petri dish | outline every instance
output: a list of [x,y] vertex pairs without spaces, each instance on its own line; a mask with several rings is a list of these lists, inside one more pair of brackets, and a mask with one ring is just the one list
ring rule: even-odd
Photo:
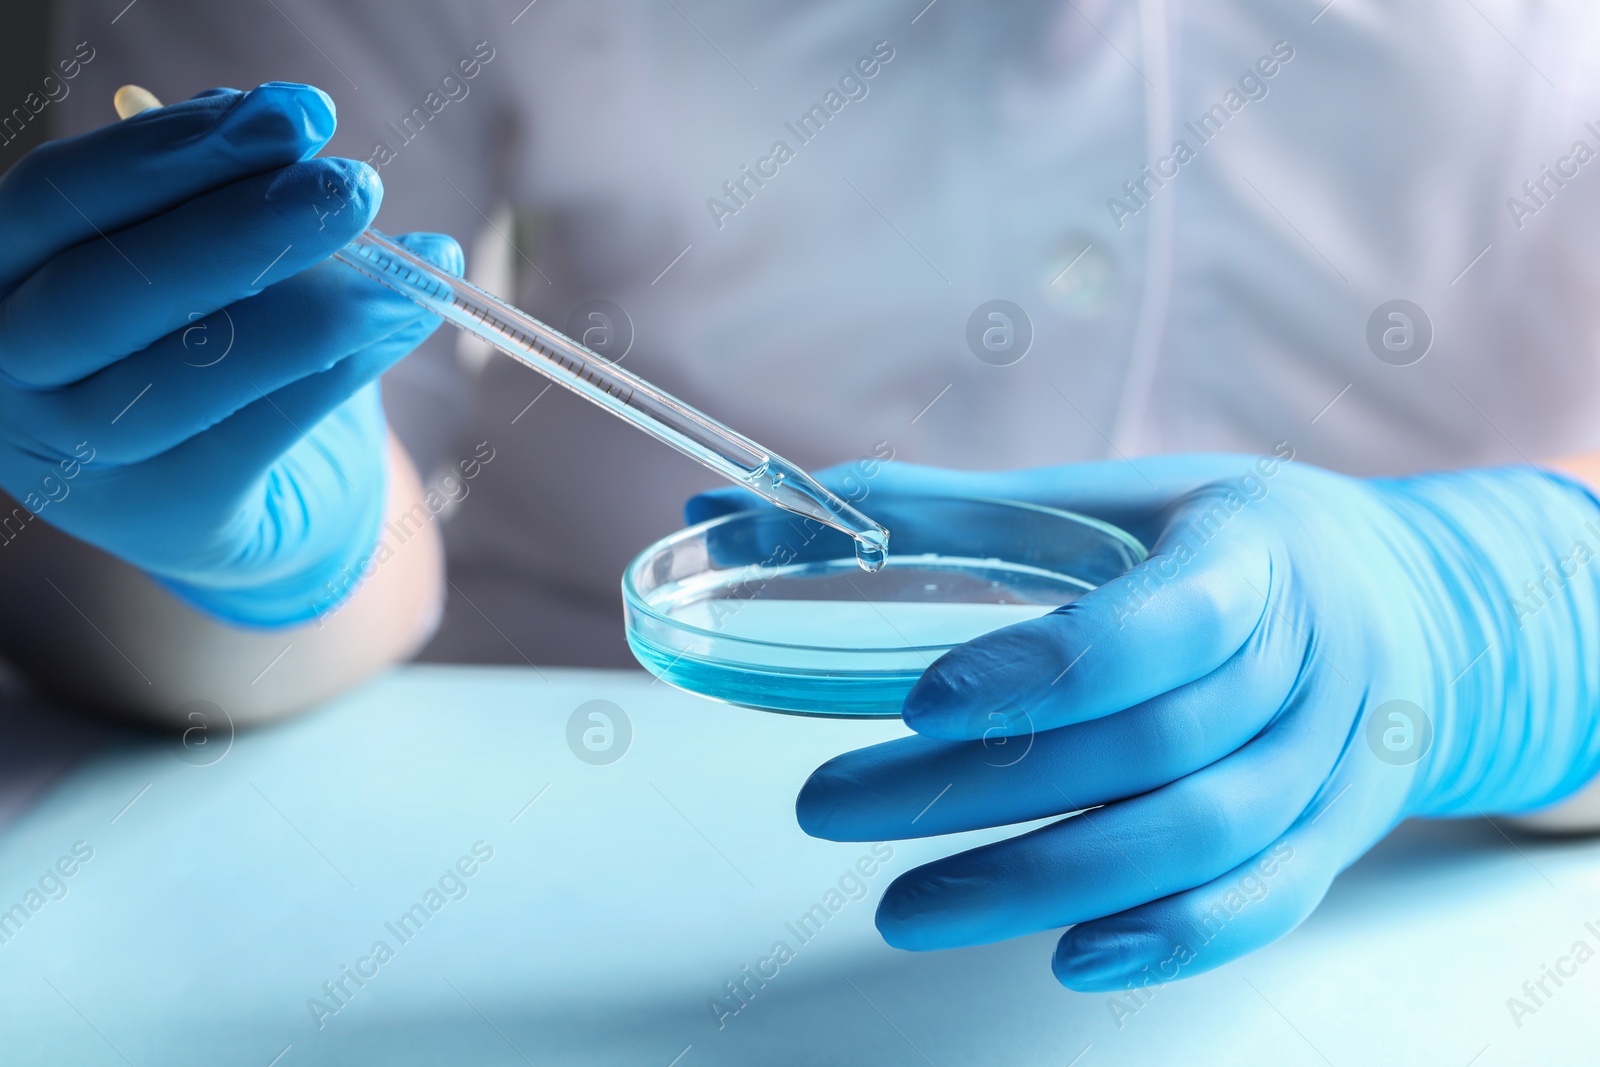
[[771,507],[731,514],[680,531],[650,546],[628,566],[622,582],[627,638],[638,662],[664,682],[711,699],[762,710],[828,717],[898,717],[906,694],[924,670],[948,649],[991,630],[1048,614],[1142,561],[1146,551],[1134,537],[1104,522],[1065,511],[1004,499],[873,495],[866,511],[891,531],[888,562],[877,574],[860,569],[849,536]]

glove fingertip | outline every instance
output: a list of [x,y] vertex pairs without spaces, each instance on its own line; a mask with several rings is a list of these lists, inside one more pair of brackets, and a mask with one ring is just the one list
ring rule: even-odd
[[330,141],[338,127],[335,103],[325,92],[311,85],[291,82],[268,82],[242,94],[232,103],[216,130],[225,142],[250,155],[259,154],[265,145],[282,145],[289,151],[297,152],[301,160],[310,159]]
[[802,831],[812,838],[830,839],[829,829],[834,813],[834,806],[827,796],[827,788],[817,785],[817,775],[813,774],[802,787],[796,798],[795,807],[796,821]]
[[285,167],[272,176],[263,193],[265,201],[278,205],[282,217],[297,230],[342,245],[366,227],[376,215],[382,203],[384,188],[377,171],[364,162],[336,157],[319,157]]
[[398,237],[397,241],[409,250],[434,264],[454,277],[462,277],[465,269],[464,251],[459,243],[449,235],[431,232],[413,232]]
[[954,649],[929,667],[917,681],[905,698],[902,709],[902,717],[907,726],[925,736],[944,739],[958,739],[965,736],[957,722],[958,710],[965,702],[961,684],[953,681],[944,662],[956,653]]
[[[1143,943],[1149,939],[1134,933],[1122,933],[1106,936],[1102,931],[1081,935],[1076,927],[1062,934],[1052,955],[1051,970],[1058,982],[1068,989],[1087,993],[1112,992],[1128,988],[1136,975],[1142,979],[1139,969],[1147,958],[1153,958],[1154,946]],[[1154,974],[1153,984],[1163,984],[1167,979]]]
[[863,836],[852,813],[860,809],[854,801],[869,790],[860,772],[861,762],[858,753],[847,753],[827,761],[813,771],[797,794],[795,807],[797,822],[807,835],[819,839],[841,841],[876,840],[871,834]]
[[998,663],[990,647],[994,634],[987,634],[947,652],[927,668],[904,699],[902,720],[920,735],[945,740],[961,740],[993,736],[1012,736],[1033,730],[1028,718],[1008,700],[1025,685],[1025,679],[1017,674],[1016,662],[1026,665],[1027,648],[1015,650],[1013,663]]
[[1012,929],[1003,917],[996,923],[995,909],[992,905],[996,885],[992,872],[954,870],[950,864],[961,860],[957,858],[931,863],[900,874],[886,887],[875,914],[875,925],[885,942],[895,948],[920,952],[971,946],[1018,936],[1025,931]]
[[919,921],[920,913],[916,898],[905,889],[906,874],[891,883],[880,899],[874,915],[874,924],[883,940],[891,947],[907,951],[923,951],[939,946],[926,944]]

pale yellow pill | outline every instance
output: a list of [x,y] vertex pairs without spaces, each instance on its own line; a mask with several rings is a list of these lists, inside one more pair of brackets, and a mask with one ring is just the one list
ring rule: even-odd
[[148,110],[163,106],[160,100],[147,90],[139,86],[130,84],[123,86],[116,91],[113,102],[119,118],[126,119]]

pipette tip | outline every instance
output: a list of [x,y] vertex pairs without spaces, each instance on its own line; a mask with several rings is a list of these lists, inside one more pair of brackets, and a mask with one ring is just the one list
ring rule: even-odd
[[857,563],[864,571],[875,573],[886,565],[890,532],[818,482],[803,470],[778,456],[773,456],[757,477],[751,479],[750,488],[777,506],[821,523],[848,535],[855,541]]

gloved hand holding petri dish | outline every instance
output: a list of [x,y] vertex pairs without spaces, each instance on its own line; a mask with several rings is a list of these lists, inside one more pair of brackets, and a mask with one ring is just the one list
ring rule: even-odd
[[[1590,663],[1600,605],[1591,587],[1530,608],[1527,577],[1569,554],[1600,506],[1589,490],[1561,474],[1528,466],[1382,479],[1354,479],[1298,462],[1287,443],[1268,456],[1184,455],[986,474],[896,465],[878,474],[861,505],[890,527],[900,550],[875,587],[840,567],[841,545],[807,549],[743,591],[726,574],[782,543],[781,523],[748,511],[711,519],[652,550],[629,573],[629,595],[675,605],[677,660],[651,665],[670,681],[740,703],[825,714],[900,712],[914,734],[839,755],[816,770],[796,799],[800,828],[829,841],[882,841],[1052,821],[902,873],[883,893],[876,924],[889,944],[915,951],[973,946],[1065,927],[1052,962],[1059,981],[1088,992],[1200,974],[1265,945],[1305,920],[1338,874],[1403,818],[1533,813],[1571,796],[1600,769],[1597,685]],[[927,667],[897,702],[902,679],[851,664],[847,644],[900,636],[906,673]],[[652,640],[666,625],[629,603],[631,635],[642,658],[660,655]],[[691,519],[740,507],[726,490],[693,501]],[[1271,882],[1260,901],[1235,910],[1229,894]],[[922,664],[911,662],[974,630],[988,631]]]

